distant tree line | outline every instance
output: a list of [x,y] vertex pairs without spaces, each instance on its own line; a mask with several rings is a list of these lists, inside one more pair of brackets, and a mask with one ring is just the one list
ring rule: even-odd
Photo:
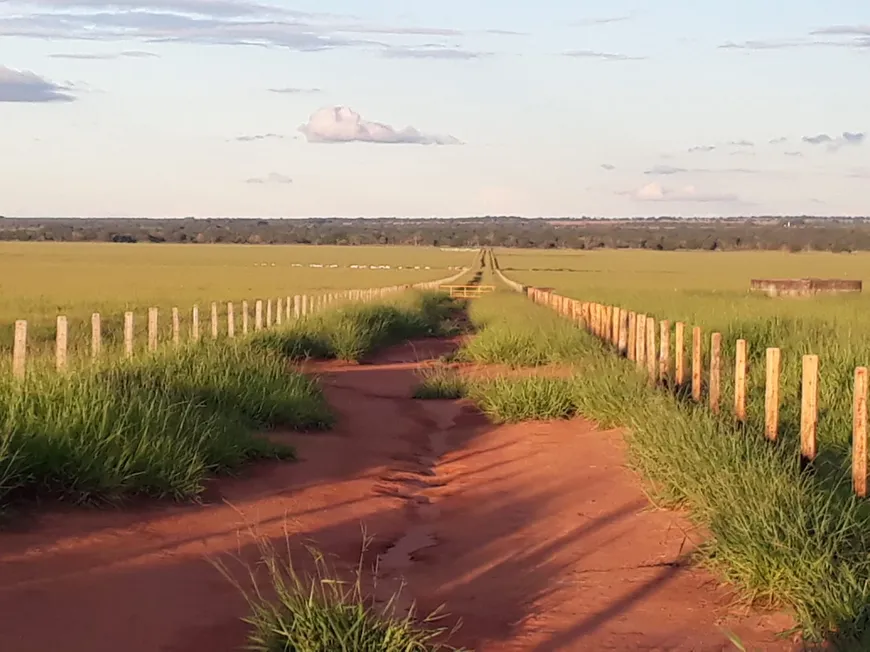
[[502,247],[591,249],[608,248],[630,248],[654,250],[813,250],[843,252],[870,249],[870,218],[771,217],[704,219],[647,218],[639,219],[530,219],[510,217],[481,217],[456,219],[401,219],[397,218],[359,219],[328,218],[308,219],[71,219],[60,218],[42,219],[0,218],[0,241],[96,241],[105,242],[295,244],[335,245],[420,245],[447,247],[498,246]]

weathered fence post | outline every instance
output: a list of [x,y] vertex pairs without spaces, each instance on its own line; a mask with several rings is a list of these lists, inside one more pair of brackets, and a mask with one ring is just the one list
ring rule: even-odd
[[289,323],[291,319],[292,314],[291,312],[293,307],[292,304],[292,298],[289,296],[287,296],[285,302],[285,321]]
[[859,367],[855,369],[854,382],[853,423],[852,459],[852,466],[853,488],[856,495],[862,498],[866,497],[868,492],[867,485],[867,405],[868,383],[868,371],[866,367]]
[[124,315],[124,349],[126,358],[130,358],[133,356],[134,344],[134,313],[128,310]]
[[13,377],[18,380],[24,380],[26,373],[27,341],[27,320],[16,320],[14,330],[13,353],[13,362],[12,369]]
[[714,414],[719,414],[720,410],[721,390],[721,344],[722,338],[721,333],[716,332],[711,335],[709,376],[708,391],[709,407]]
[[623,309],[619,309],[619,321],[618,344],[619,355],[626,356],[629,348],[629,331],[629,314],[627,310]]
[[644,369],[646,362],[646,353],[645,349],[646,341],[646,326],[647,316],[643,314],[637,315],[637,332],[636,343],[637,347],[636,358],[636,363],[639,369]]
[[194,305],[192,309],[191,334],[191,340],[195,342],[199,342],[200,338],[199,319],[199,314],[198,305]]
[[810,463],[815,459],[817,452],[818,391],[818,355],[804,355],[802,361],[801,425],[801,456],[804,466]]
[[295,319],[299,319],[302,314],[302,297],[299,295],[295,295],[293,298],[293,313]]
[[778,436],[780,380],[781,355],[780,349],[771,347],[766,349],[765,409],[765,435],[768,440],[775,442]]
[[646,345],[647,367],[648,380],[650,384],[655,385],[658,371],[658,358],[656,344],[656,320],[650,316],[647,320],[647,341]]
[[660,344],[659,367],[659,380],[663,385],[667,385],[669,380],[670,372],[670,323],[667,319],[660,322]]
[[275,322],[278,326],[282,325],[283,319],[283,299],[279,297],[277,300],[276,313],[275,318]]
[[218,320],[218,308],[216,302],[212,302],[210,308],[211,330],[211,336],[214,341],[218,338],[219,321]]
[[271,329],[273,322],[273,300],[269,298],[266,302],[266,327]]
[[743,339],[738,339],[736,343],[735,358],[734,403],[734,413],[738,422],[745,423],[746,419],[746,392],[747,370],[747,342]]
[[68,341],[68,321],[66,316],[58,316],[56,320],[56,370],[63,371],[67,365]]
[[152,306],[148,311],[148,349],[153,352],[157,350],[158,340],[158,308]]
[[701,327],[693,327],[692,346],[692,396],[694,401],[700,402],[702,393],[702,354]]
[[636,333],[637,335],[637,313],[632,311],[628,313],[628,326],[627,337],[628,347],[627,356],[630,361],[635,361],[637,352]]
[[243,335],[247,335],[249,331],[249,306],[247,301],[242,301],[242,331]]
[[675,357],[675,383],[677,387],[682,387],[685,382],[685,326],[684,322],[677,322],[675,326],[674,359]]
[[234,306],[232,302],[227,302],[227,335],[229,339],[233,339],[235,336],[235,321]]
[[263,327],[263,304],[262,300],[257,300],[255,303],[255,321],[254,325],[255,331],[260,331]]
[[180,322],[179,311],[177,307],[172,307],[172,337],[173,345],[176,347],[180,346]]
[[91,354],[94,359],[100,356],[101,350],[101,318],[99,313],[93,313],[91,321]]

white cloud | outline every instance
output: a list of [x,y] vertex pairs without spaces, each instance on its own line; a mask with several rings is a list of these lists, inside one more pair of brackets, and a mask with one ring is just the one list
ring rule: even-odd
[[69,88],[49,81],[30,71],[19,71],[0,65],[0,102],[31,103],[66,102],[74,101],[75,97],[68,93]]
[[265,176],[261,177],[254,177],[246,180],[246,184],[262,185],[271,184],[286,185],[294,183],[291,177],[276,172],[272,172]]
[[582,59],[592,59],[604,61],[636,61],[643,60],[647,57],[627,55],[620,53],[611,53],[582,49],[580,50],[574,50],[563,52],[564,56]]
[[361,142],[389,144],[454,145],[463,143],[453,136],[425,134],[410,126],[398,130],[391,126],[366,120],[350,108],[340,106],[322,108],[311,115],[307,123],[299,127],[299,131],[303,133],[309,142],[332,143]]
[[636,201],[669,202],[712,203],[740,203],[741,201],[736,194],[728,193],[711,193],[699,191],[694,185],[688,185],[677,188],[666,187],[656,182],[651,182],[634,191],[617,193],[629,196]]

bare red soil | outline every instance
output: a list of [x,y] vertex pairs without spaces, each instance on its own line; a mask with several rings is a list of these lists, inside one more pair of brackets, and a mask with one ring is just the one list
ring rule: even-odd
[[585,421],[493,426],[470,405],[450,401],[422,402],[409,399],[420,361],[445,352],[451,343],[432,341],[392,348],[367,365],[322,364],[316,368],[341,419],[332,433],[274,435],[296,445],[301,462],[258,464],[241,477],[213,482],[202,505],[109,510],[49,509],[0,534],[0,650],[12,652],[230,652],[244,646],[246,605],[238,592],[206,559],[234,555],[252,563],[258,555],[250,530],[282,542],[287,532],[294,544],[313,542],[349,568],[359,560],[362,526],[373,539],[371,555],[378,555],[379,594],[385,598],[405,577],[408,595],[426,612],[442,604],[464,623],[453,643],[485,651],[625,650],[714,651],[733,649],[720,627],[736,632],[751,650],[790,650],[793,646],[774,637],[791,624],[780,615],[763,615],[731,606],[732,596],[706,572],[685,563],[692,545],[687,523],[677,514],[650,508],[637,478],[625,468],[623,443],[619,431],[601,431]]

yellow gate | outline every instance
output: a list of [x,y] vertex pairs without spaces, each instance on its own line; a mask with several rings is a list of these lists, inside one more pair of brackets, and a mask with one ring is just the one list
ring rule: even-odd
[[440,290],[449,291],[450,297],[461,298],[476,298],[495,291],[495,286],[489,285],[441,285]]

